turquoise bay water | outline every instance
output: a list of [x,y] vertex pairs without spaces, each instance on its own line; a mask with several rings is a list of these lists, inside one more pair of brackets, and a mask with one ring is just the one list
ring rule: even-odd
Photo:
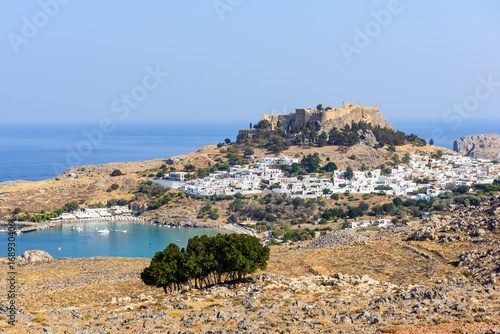
[[[53,258],[69,257],[73,258],[102,256],[125,257],[137,257],[152,258],[155,253],[164,249],[169,243],[175,243],[181,247],[186,247],[189,238],[199,235],[207,235],[212,236],[218,234],[220,230],[212,228],[171,228],[150,224],[119,222],[88,222],[84,223],[69,223],[59,224],[55,227],[21,234],[16,236],[16,255],[20,255],[27,250],[43,250],[49,253]],[[8,233],[0,233],[0,257],[6,257]],[[108,234],[103,234],[96,232],[105,228],[113,230]],[[76,227],[80,225],[83,229],[79,231],[70,229],[72,225]],[[128,233],[119,232],[124,230]]]

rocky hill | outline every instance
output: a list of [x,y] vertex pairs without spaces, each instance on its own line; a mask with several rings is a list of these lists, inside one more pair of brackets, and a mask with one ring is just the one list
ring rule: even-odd
[[500,160],[500,134],[477,134],[462,137],[459,139],[454,141],[454,146],[453,150],[461,155],[475,158],[479,158],[493,160]]
[[239,131],[238,142],[245,138],[252,138],[258,133],[257,129],[262,129],[262,122],[266,122],[265,130],[272,131],[281,126],[289,138],[294,136],[292,134],[297,134],[299,129],[310,126],[310,124],[314,124],[317,134],[324,132],[328,134],[335,129],[344,129],[345,126],[350,126],[354,123],[362,123],[369,124],[373,127],[385,128],[394,131],[394,127],[387,121],[377,107],[372,107],[362,106],[361,103],[357,105],[353,105],[343,101],[343,107],[329,107],[323,108],[321,104],[314,108],[297,108],[294,113],[272,115],[264,114],[260,123],[253,129],[243,129]]

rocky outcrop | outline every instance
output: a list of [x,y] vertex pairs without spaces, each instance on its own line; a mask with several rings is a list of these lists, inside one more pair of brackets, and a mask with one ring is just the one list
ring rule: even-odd
[[407,241],[425,241],[441,243],[445,243],[462,242],[466,241],[483,246],[477,247],[488,247],[488,249],[477,249],[470,251],[464,251],[458,256],[459,260],[456,265],[463,268],[462,270],[469,272],[477,279],[487,285],[500,271],[500,241],[497,236],[500,232],[500,195],[493,195],[476,206],[469,206],[456,209],[449,215],[434,215],[428,220],[423,222],[424,226],[417,226],[413,231],[409,231]]
[[367,239],[367,236],[350,229],[343,230],[339,230],[332,232],[320,237],[312,242],[305,247],[308,248],[315,248],[332,247],[344,245],[351,245],[355,243],[365,243]]
[[348,125],[361,122],[370,124],[374,127],[379,126],[383,128],[388,128],[394,130],[394,127],[389,123],[388,123],[383,115],[377,107],[369,107],[353,106],[346,112],[333,112],[329,117],[325,117],[319,121],[320,129],[318,133],[322,131],[328,133],[334,128],[341,129]]
[[40,250],[27,250],[29,251],[25,251],[22,255],[18,257],[17,262],[20,264],[28,264],[40,262],[49,262],[53,259],[51,255],[44,251]]
[[475,158],[479,158],[493,160],[500,160],[500,134],[477,134],[473,135],[465,136],[455,141],[453,150],[461,155]]

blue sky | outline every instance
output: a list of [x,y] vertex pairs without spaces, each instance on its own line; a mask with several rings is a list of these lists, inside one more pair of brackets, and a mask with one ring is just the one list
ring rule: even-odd
[[[500,3],[496,1],[359,1],[345,2],[326,0],[307,1],[283,0],[270,1],[255,0],[131,1],[5,0],[0,3],[0,98],[1,122],[95,122],[107,117],[133,122],[142,121],[196,120],[221,119],[254,122],[264,113],[290,113],[297,107],[340,106],[343,100],[378,107],[388,120],[432,118],[451,123],[461,121],[500,118],[500,42]],[[465,109],[453,108],[465,104]]]

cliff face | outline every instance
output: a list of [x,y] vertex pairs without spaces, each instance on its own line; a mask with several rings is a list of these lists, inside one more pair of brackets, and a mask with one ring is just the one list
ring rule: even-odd
[[492,160],[500,160],[500,135],[496,134],[479,134],[466,136],[454,141],[454,146],[453,150],[461,155],[477,158],[480,158]]
[[351,125],[352,122],[357,123],[362,122],[372,124],[372,126],[379,126],[383,128],[387,128],[394,129],[392,125],[386,121],[385,117],[380,112],[377,107],[369,107],[365,108],[356,106],[347,112],[339,113],[332,112],[332,115],[329,115],[328,119],[320,121],[319,123],[321,130],[319,131],[325,131],[327,134],[334,127],[338,129],[341,129],[345,127],[345,125]]
[[[305,125],[311,122],[317,125],[318,134],[323,131],[328,134],[333,128],[342,129],[347,125],[362,122],[370,124],[374,127],[378,126],[394,130],[393,126],[387,122],[385,118],[377,107],[367,107],[360,104],[354,105],[344,102],[343,107],[337,108],[333,108],[329,107],[320,109],[310,108],[297,108],[294,113],[284,115],[264,114],[261,120],[270,122],[270,131],[275,129],[279,125],[283,127],[288,134],[289,129],[294,126],[300,124]],[[239,142],[244,138],[249,137],[251,138],[256,131],[255,129],[244,129],[239,131],[237,141]]]

